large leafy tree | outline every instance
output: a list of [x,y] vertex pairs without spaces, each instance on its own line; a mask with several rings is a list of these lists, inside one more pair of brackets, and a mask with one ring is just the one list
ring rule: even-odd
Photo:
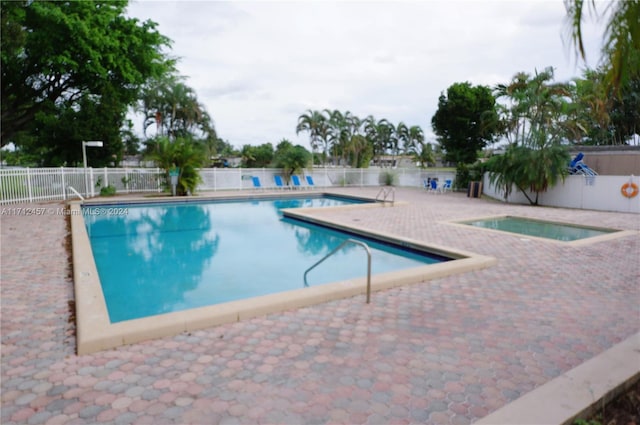
[[495,99],[489,87],[483,86],[473,86],[467,82],[462,83],[455,83],[447,89],[446,96],[443,92],[439,98],[438,108],[432,119],[432,126],[440,144],[445,152],[445,160],[459,163],[474,163],[477,158],[478,152],[488,144],[494,141],[498,128],[498,118]]
[[126,118],[126,109],[137,100],[140,88],[151,77],[159,77],[173,65],[161,50],[169,44],[169,40],[158,32],[154,23],[150,21],[142,22],[125,16],[127,1],[98,0],[89,2],[9,1],[1,2],[2,22],[1,68],[2,76],[2,125],[0,142],[2,146],[11,142],[41,155],[43,164],[54,165],[79,162],[82,154],[79,147],[82,140],[100,139],[105,142],[104,148],[92,152],[101,163],[108,163],[122,151],[119,131]]

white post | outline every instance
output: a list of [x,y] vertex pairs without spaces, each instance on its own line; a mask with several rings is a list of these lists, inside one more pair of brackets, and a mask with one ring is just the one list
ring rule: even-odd
[[90,190],[89,192],[91,197],[93,197],[95,196],[94,187],[94,179],[93,168],[89,168],[89,176]]
[[60,167],[61,175],[62,186],[62,190],[63,200],[66,200],[66,187],[64,175],[64,167]]
[[28,194],[29,202],[33,202],[33,200],[31,178],[30,168],[28,166],[27,169],[27,180]]
[[86,194],[91,193],[93,197],[94,190],[93,192],[93,174],[91,170],[91,189],[87,188],[87,175],[86,177],[87,166],[86,147],[103,147],[103,141],[82,141],[83,164],[85,177],[85,188]]
[[104,167],[104,182],[105,180],[104,187],[105,187],[109,185],[108,176],[108,172],[107,167]]

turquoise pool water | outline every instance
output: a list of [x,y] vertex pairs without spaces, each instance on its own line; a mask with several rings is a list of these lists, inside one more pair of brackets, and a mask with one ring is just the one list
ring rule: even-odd
[[[83,213],[109,314],[112,323],[296,289],[304,287],[304,271],[349,237],[365,241],[372,250],[372,275],[448,260],[437,256],[431,256],[296,220],[283,218],[279,210],[287,208],[334,206],[349,204],[354,200],[310,195],[302,198],[258,199],[242,202],[201,202],[85,207]],[[308,274],[308,285],[312,286],[366,275],[366,254],[361,246],[348,245]]]
[[530,236],[540,237],[550,239],[561,241],[574,241],[615,232],[617,230],[603,229],[598,229],[567,224],[560,224],[517,217],[506,216],[508,217],[502,217],[463,222],[465,224],[473,226],[503,231]]

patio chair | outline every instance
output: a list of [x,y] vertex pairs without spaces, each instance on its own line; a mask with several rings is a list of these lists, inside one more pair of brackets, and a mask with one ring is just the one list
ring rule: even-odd
[[312,188],[315,187],[315,184],[313,179],[312,176],[308,175],[305,177],[308,185],[308,187]]
[[282,177],[278,175],[274,175],[274,180],[277,188],[282,189],[286,188],[283,182]]
[[301,187],[301,183],[299,177],[296,175],[292,175],[291,178],[291,180],[293,184],[294,188],[299,188]]
[[438,193],[438,181],[434,179],[431,179],[430,184],[429,192],[432,193]]
[[253,176],[251,177],[254,188],[258,189],[262,189],[261,183],[259,177],[255,176]]
[[452,180],[450,179],[446,179],[441,189],[442,192],[449,191],[453,190],[452,189]]

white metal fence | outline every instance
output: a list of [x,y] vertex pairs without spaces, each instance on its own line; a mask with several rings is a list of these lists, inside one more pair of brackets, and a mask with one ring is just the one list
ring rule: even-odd
[[[74,189],[84,197],[92,197],[98,195],[102,187],[113,186],[118,194],[128,193],[160,192],[164,190],[165,178],[163,170],[156,168],[6,168],[0,169],[0,204],[49,201],[75,198]],[[303,173],[312,177],[316,186],[321,188],[335,186],[378,186],[384,183],[385,173],[393,173],[395,185],[409,187],[421,187],[427,178],[454,179],[456,174],[452,171],[434,170],[373,168],[365,169],[333,168],[314,168]],[[282,169],[264,168],[257,169],[239,168],[214,168],[199,170],[203,181],[196,191],[247,190],[254,189],[251,177],[258,177],[263,188],[276,188],[274,175],[282,175]],[[301,179],[302,186],[307,186],[306,181]]]

